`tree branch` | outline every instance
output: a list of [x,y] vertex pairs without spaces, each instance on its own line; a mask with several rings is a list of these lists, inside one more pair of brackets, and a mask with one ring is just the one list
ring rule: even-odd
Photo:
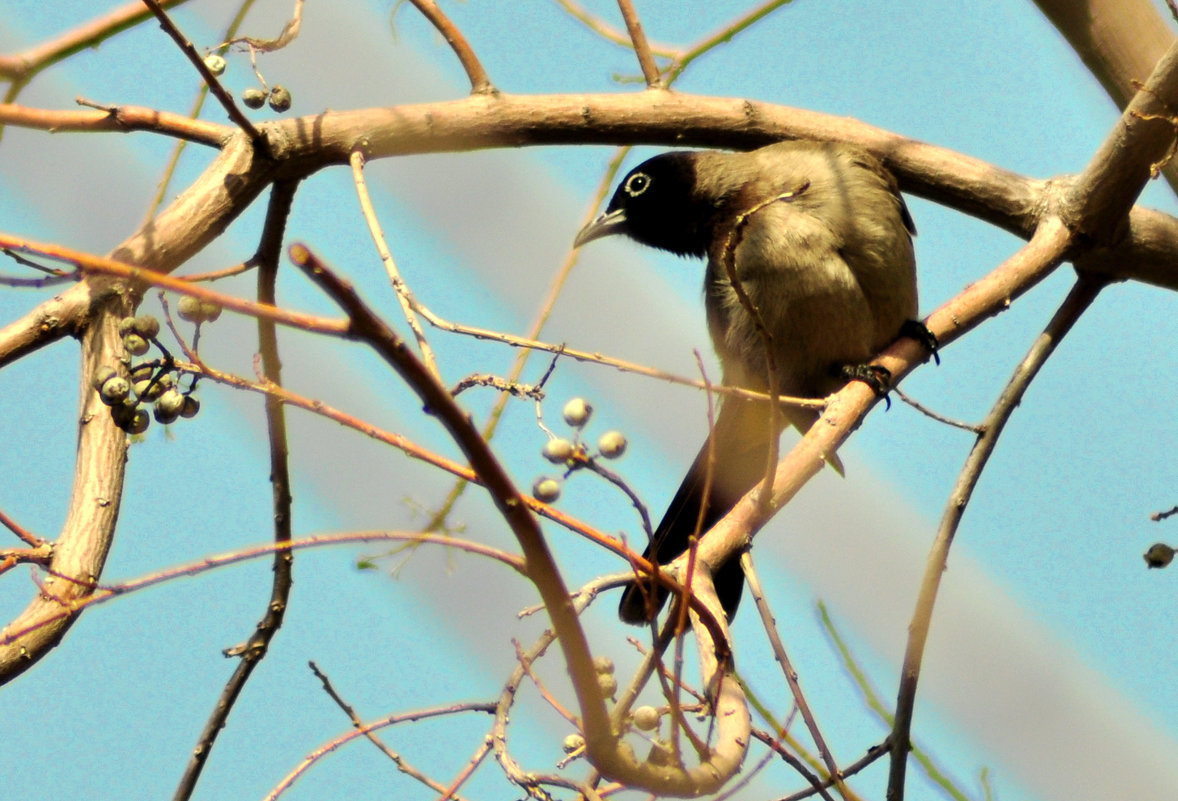
[[948,552],[977,482],[1010,416],[1021,401],[1031,382],[1062,339],[1107,283],[1101,279],[1081,277],[1017,368],[983,424],[983,429],[965,463],[945,506],[938,532],[927,558],[925,571],[911,623],[898,693],[891,743],[891,764],[886,798],[890,801],[901,801],[904,797],[905,777],[917,683],[941,577],[947,566]]

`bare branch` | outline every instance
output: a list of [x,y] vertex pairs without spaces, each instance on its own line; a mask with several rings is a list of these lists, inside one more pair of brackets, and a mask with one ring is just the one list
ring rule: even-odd
[[482,65],[463,35],[433,0],[409,0],[439,32],[451,47],[458,58],[470,81],[472,94],[477,95],[495,95],[497,91],[491,82]]
[[747,550],[740,554],[741,565],[774,655],[781,668],[788,687],[810,735],[837,789],[845,797],[846,789],[843,784],[842,771],[838,766],[830,749],[827,745],[799,682],[798,675],[786,651],[772,613],[762,590],[758,576],[754,568],[751,554]]
[[452,536],[398,531],[361,531],[336,534],[310,536],[284,543],[267,543],[207,557],[113,585],[101,585],[96,582],[77,579],[64,579],[65,574],[50,573],[51,577],[58,577],[92,592],[82,597],[67,598],[57,593],[53,608],[38,619],[10,625],[0,632],[0,655],[13,644],[40,631],[60,624],[83,610],[139,590],[221,567],[267,556],[283,551],[349,544],[377,542],[405,542],[434,544],[465,551],[499,561],[522,575],[526,574],[525,560],[498,549]]
[[603,774],[652,791],[668,793],[703,794],[721,786],[738,769],[747,745],[748,712],[735,679],[721,668],[727,642],[712,639],[706,626],[696,627],[703,674],[718,681],[716,712],[718,742],[708,759],[693,769],[676,770],[637,761],[630,749],[621,749],[617,734],[611,728],[585,636],[569,601],[569,593],[535,520],[519,492],[464,411],[460,409],[443,385],[437,384],[400,338],[364,304],[352,287],[339,279],[304,246],[296,245],[291,248],[291,259],[350,315],[352,334],[373,348],[399,374],[442,423],[483,480],[501,514],[518,539],[529,567],[529,577],[538,589],[558,636],[578,699],[589,757]]
[[[270,642],[281,626],[288,606],[292,582],[293,551],[280,548],[291,541],[291,497],[286,423],[283,404],[267,394],[265,402],[270,459],[269,472],[272,489],[275,550],[271,594],[261,619],[247,642],[234,651],[239,660],[206,722],[173,797],[175,801],[186,801],[191,797],[213,747],[246,683],[267,653]],[[255,260],[258,264],[258,299],[261,304],[274,306],[276,278],[286,224],[298,185],[291,183],[275,184],[268,208],[262,236]],[[281,369],[274,321],[258,319],[259,345],[265,380],[272,385],[281,386]]]
[[663,86],[661,75],[652,53],[636,11],[631,0],[618,0],[619,8],[625,22],[629,36],[643,73],[648,88],[657,89]]
[[436,379],[441,380],[435,355],[426,338],[414,311],[416,302],[410,289],[401,276],[389,247],[372,203],[363,172],[365,160],[362,150],[355,150],[350,157],[353,178],[362,212],[375,246],[406,318],[406,321],[413,333],[426,366]]
[[[91,21],[83,24],[57,37],[18,54],[0,57],[0,79],[7,79],[24,85],[38,72],[80,51],[94,47],[109,38],[142,22],[152,14],[140,0],[135,0]],[[188,0],[160,0],[161,7],[168,8],[180,5]]]
[[495,705],[491,703],[470,702],[443,706],[389,716],[369,724],[364,724],[359,728],[337,738],[312,752],[265,797],[264,801],[274,801],[295,783],[312,765],[350,741],[367,736],[372,732],[403,722],[413,721],[470,711],[492,713],[495,709]]
[[[462,801],[461,796],[454,795],[438,782],[433,780],[406,762],[402,756],[394,751],[377,736],[373,727],[365,725],[352,706],[345,701],[335,689],[327,675],[312,661],[309,666],[314,674],[322,683],[325,691],[349,718],[357,732],[361,733],[395,764],[399,770],[437,792],[443,793]],[[491,712],[495,708],[491,703],[483,705],[470,705],[464,711],[482,711]],[[449,707],[448,711],[456,712],[460,711],[455,707]]]
[[141,0],[160,21],[161,27],[173,40],[197,70],[214,96],[221,104],[232,121],[257,145],[265,147],[265,141],[261,133],[245,115],[228,92],[224,89],[219,80],[210,70],[192,44],[173,22],[157,0]]
[[887,799],[904,798],[905,773],[910,745],[910,733],[917,684],[935,602],[942,574],[947,566],[948,552],[977,482],[1009,418],[1022,399],[1031,382],[1059,343],[1106,284],[1104,280],[1081,277],[1014,373],[984,422],[984,429],[971,452],[947,501],[937,536],[927,558],[926,567],[912,620],[908,628],[909,634],[901,675],[891,741],[891,763]]
[[[84,132],[114,132],[149,131],[220,148],[234,129],[228,126],[190,118],[183,115],[136,106],[102,106],[100,111],[60,110],[40,109],[0,102],[0,124],[8,124],[26,128],[45,130],[52,133],[67,131]],[[94,105],[87,101],[79,100],[83,105]]]

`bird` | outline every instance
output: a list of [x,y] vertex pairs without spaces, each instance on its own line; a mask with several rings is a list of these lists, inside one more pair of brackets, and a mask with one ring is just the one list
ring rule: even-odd
[[[721,366],[723,386],[820,399],[839,389],[914,321],[918,303],[913,240],[916,228],[893,175],[869,151],[850,143],[787,140],[748,151],[672,151],[656,155],[631,170],[619,184],[605,210],[576,234],[574,248],[614,234],[684,257],[706,259],[703,293],[709,334]],[[766,475],[773,444],[787,423],[804,433],[818,418],[818,411],[781,404],[778,416],[768,401],[724,395],[712,429],[657,526],[643,556],[664,565],[688,549],[692,536],[705,533]],[[643,624],[655,619],[668,594],[664,588],[637,579],[624,586],[618,615],[626,623]],[[716,567],[712,579],[728,621],[735,617],[745,582],[738,557]],[[841,465],[833,454],[827,460],[841,473]]]

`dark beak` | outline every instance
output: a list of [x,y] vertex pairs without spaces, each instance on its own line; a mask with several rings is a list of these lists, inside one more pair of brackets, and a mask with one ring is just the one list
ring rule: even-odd
[[578,248],[593,240],[612,235],[629,233],[624,209],[618,209],[613,211],[607,211],[585,226],[577,235],[574,241],[574,248]]

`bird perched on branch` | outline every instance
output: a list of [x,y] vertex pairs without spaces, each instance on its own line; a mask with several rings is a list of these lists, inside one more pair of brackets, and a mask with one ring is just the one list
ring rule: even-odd
[[[871,358],[897,338],[918,309],[911,218],[893,177],[869,152],[848,144],[790,140],[747,152],[672,152],[658,155],[633,169],[618,186],[605,212],[578,233],[575,247],[615,233],[680,256],[707,257],[704,292],[709,332],[722,367],[724,384],[777,394],[821,398],[837,390]],[[705,533],[766,475],[771,447],[786,422],[804,433],[819,418],[816,411],[781,404],[776,416],[769,402],[724,396],[715,425],[659,524],[644,556],[665,565],[688,548],[691,535]],[[627,585],[618,610],[622,621],[641,624],[655,617],[667,592],[642,581]],[[712,579],[728,619],[734,616],[744,584],[738,558],[717,567]],[[841,472],[836,455],[828,459]]]

